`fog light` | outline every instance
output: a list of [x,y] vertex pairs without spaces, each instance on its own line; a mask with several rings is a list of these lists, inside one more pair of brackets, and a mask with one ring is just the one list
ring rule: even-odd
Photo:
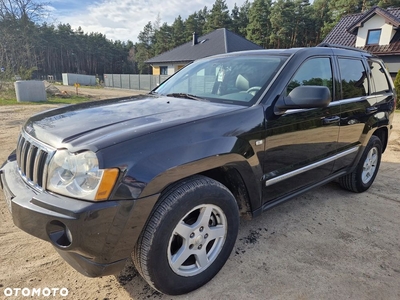
[[71,245],[72,241],[72,235],[70,231],[66,225],[59,221],[55,220],[48,223],[47,228],[47,233],[51,241],[57,246],[63,248],[69,247]]

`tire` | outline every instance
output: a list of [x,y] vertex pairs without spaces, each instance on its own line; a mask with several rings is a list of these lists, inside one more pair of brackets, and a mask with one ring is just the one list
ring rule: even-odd
[[235,198],[227,188],[218,182],[207,177],[201,176],[194,176],[171,187],[160,197],[139,238],[132,255],[135,266],[144,279],[155,289],[163,293],[171,295],[178,295],[190,292],[202,286],[214,277],[226,262],[235,244],[239,225],[239,215],[238,208]]
[[351,173],[339,178],[339,184],[345,189],[355,192],[360,193],[366,191],[372,184],[378,172],[380,164],[382,152],[382,144],[380,139],[376,136],[372,136],[367,145],[359,161],[355,170]]

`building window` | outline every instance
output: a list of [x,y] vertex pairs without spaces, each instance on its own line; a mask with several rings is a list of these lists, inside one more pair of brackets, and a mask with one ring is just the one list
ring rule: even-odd
[[160,75],[168,75],[168,67],[166,66],[160,66]]
[[381,34],[381,29],[376,29],[374,30],[370,30],[368,31],[367,42],[366,44],[369,45],[375,44],[379,44],[379,42]]

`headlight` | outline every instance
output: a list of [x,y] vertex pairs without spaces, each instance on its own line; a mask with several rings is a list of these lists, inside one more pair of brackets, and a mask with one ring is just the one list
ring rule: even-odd
[[94,152],[87,151],[77,154],[70,153],[66,150],[58,150],[50,161],[48,170],[47,189],[56,193],[76,198],[88,200],[107,200],[113,188],[119,173],[118,169],[107,169],[103,170],[99,169],[98,159]]

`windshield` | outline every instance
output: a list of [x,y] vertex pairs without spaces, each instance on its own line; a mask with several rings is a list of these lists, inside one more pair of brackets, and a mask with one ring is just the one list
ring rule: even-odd
[[263,55],[255,54],[247,55],[236,55],[204,59],[194,62],[181,70],[168,80],[160,84],[153,92],[161,95],[207,101],[245,105],[251,105],[256,101],[261,93],[268,85],[288,57],[283,56]]

